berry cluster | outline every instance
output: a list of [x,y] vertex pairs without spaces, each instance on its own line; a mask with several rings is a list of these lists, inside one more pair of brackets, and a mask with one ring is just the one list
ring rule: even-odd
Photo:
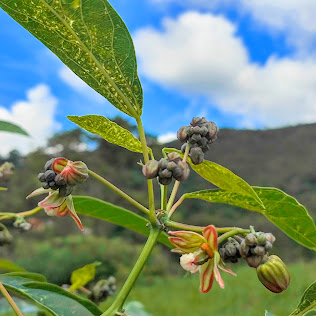
[[167,158],[161,158],[159,162],[155,160],[151,160],[143,166],[142,171],[144,175],[147,179],[152,179],[158,176],[158,180],[160,184],[165,185],[171,184],[172,178],[178,181],[182,182],[186,180],[189,176],[190,170],[187,163],[182,160],[180,154],[173,152],[168,154]]
[[268,251],[272,248],[275,238],[271,233],[266,233],[260,232],[258,233],[249,233],[241,243],[240,246],[240,252],[241,256],[245,259],[250,267],[256,268],[262,263],[263,259],[267,254]]
[[184,143],[181,148],[182,152],[184,152],[188,143],[190,146],[190,150],[189,155],[191,159],[192,163],[196,165],[202,163],[204,159],[204,153],[209,150],[209,145],[216,140],[218,132],[218,128],[214,122],[209,122],[204,118],[194,117],[191,122],[189,126],[184,126],[179,129],[177,133],[177,136],[180,141]]
[[66,183],[66,181],[61,175],[54,172],[52,167],[55,160],[55,158],[53,158],[46,162],[46,163],[44,167],[44,173],[40,173],[38,174],[38,178],[41,183],[42,187],[45,189],[59,190],[59,195],[65,197],[71,194],[73,189],[73,186]]
[[240,251],[240,245],[238,241],[233,238],[228,238],[228,240],[219,250],[221,257],[224,261],[225,262],[237,263],[239,258],[241,258]]

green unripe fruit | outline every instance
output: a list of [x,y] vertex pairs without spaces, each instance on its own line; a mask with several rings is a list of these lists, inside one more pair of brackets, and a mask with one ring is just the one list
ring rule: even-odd
[[271,254],[265,262],[257,267],[256,272],[257,270],[257,275],[260,281],[266,288],[275,293],[279,293],[285,290],[289,286],[290,280],[290,275],[288,270],[286,266],[281,259],[277,256]]
[[257,240],[256,236],[252,233],[249,233],[245,238],[245,242],[248,246],[252,246],[257,244]]
[[152,179],[158,176],[159,165],[158,161],[154,160],[150,160],[144,165],[143,165],[142,169],[143,175],[144,175],[146,179]]

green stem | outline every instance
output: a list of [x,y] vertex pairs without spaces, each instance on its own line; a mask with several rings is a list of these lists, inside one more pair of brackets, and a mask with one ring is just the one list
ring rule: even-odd
[[[297,316],[303,316],[307,311],[312,310],[315,306],[316,308],[316,301],[315,301],[310,305],[308,306],[303,310],[296,314],[294,315]],[[292,315],[291,313],[290,316]]]
[[[153,182],[151,179],[147,180],[148,191],[149,205],[149,215],[150,221],[153,226],[156,226],[155,201],[154,203],[154,199]],[[144,159],[145,165],[149,160],[148,153],[148,149],[144,130],[143,127],[142,122],[140,117],[136,117],[136,120],[138,128],[139,135],[142,146],[142,148]]]
[[238,228],[235,228],[230,231],[229,231],[218,237],[217,242],[219,244],[223,243],[228,238],[238,234],[248,234],[249,232],[249,230],[242,229]]
[[41,207],[37,207],[33,209],[28,211],[18,213],[14,213],[0,212],[0,220],[4,220],[12,218],[21,217],[25,217],[30,216],[38,212],[44,208]]
[[128,195],[124,192],[118,188],[110,182],[96,173],[90,170],[88,172],[89,176],[90,175],[105,185],[109,188],[114,191],[130,203],[139,209],[143,212],[148,215],[149,214],[149,210],[141,204]]
[[166,210],[167,200],[167,186],[165,185],[160,185],[161,193],[161,208],[162,210]]
[[17,316],[23,316],[23,315],[19,308],[14,301],[6,289],[3,285],[1,281],[0,282],[0,291],[8,302],[14,311]]
[[121,311],[125,301],[134,285],[142,270],[153,248],[156,243],[160,233],[160,230],[156,228],[151,228],[150,234],[146,243],[139,257],[130,274],[118,295],[108,310],[104,312],[101,316],[114,316],[116,313]]
[[[177,181],[175,183],[171,194],[166,208],[166,210],[168,213],[171,209],[177,193],[178,189],[180,185],[180,183],[181,182]],[[187,144],[185,152],[183,158],[183,162],[186,162],[189,154],[190,149],[190,145],[188,144]]]

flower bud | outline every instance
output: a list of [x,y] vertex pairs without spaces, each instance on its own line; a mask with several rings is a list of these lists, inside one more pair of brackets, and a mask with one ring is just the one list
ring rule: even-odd
[[272,244],[273,244],[276,238],[275,238],[273,234],[269,233],[266,233],[265,236],[266,240],[270,242]]
[[267,259],[267,261],[257,267],[256,272],[257,270],[257,275],[260,281],[266,288],[275,293],[279,293],[285,290],[288,286],[290,282],[290,275],[288,270],[286,266],[278,256],[272,255]]
[[147,179],[152,179],[156,177],[157,177],[159,168],[158,164],[159,165],[158,161],[154,160],[149,160],[144,166],[143,164],[142,170],[143,174],[146,178]]
[[255,268],[257,268],[261,263],[263,259],[263,256],[253,255],[250,256],[245,258],[246,262],[247,262],[248,266]]
[[249,251],[249,247],[245,242],[245,240],[243,240],[240,245],[240,252],[241,256],[245,258],[246,257],[248,256]]
[[189,167],[187,163],[183,161],[180,161],[177,166],[178,167],[173,170],[173,177],[178,181],[182,182],[186,180],[189,177],[190,171]]
[[267,251],[268,251],[272,249],[272,247],[273,247],[271,242],[267,241],[266,242],[266,243],[264,247],[266,252]]
[[180,128],[177,133],[177,138],[182,142],[186,142],[189,136],[188,135],[187,131],[188,127],[186,126],[184,126]]
[[181,158],[180,154],[176,153],[177,152],[173,152],[168,154],[168,158],[169,162],[172,161],[177,162],[182,159]]
[[189,138],[188,142],[191,144],[194,144],[200,141],[202,137],[201,136],[200,134],[195,133]]
[[261,246],[256,246],[254,249],[254,253],[259,256],[263,256],[265,253],[265,248]]
[[265,246],[266,242],[266,238],[264,233],[261,233],[257,238],[257,244],[260,246]]
[[190,152],[190,156],[191,160],[194,165],[197,165],[203,162],[204,158],[204,154],[201,148],[199,147],[195,147],[197,148],[191,148]]
[[60,174],[65,180],[67,184],[73,185],[80,184],[84,182],[85,182],[88,177],[88,169],[87,165],[83,162],[81,161],[77,161],[73,162],[65,158],[56,158],[53,163],[52,169],[58,174]]
[[255,245],[257,244],[257,240],[256,236],[252,233],[250,233],[245,237],[245,241],[246,245],[251,246]]
[[204,118],[206,117],[199,118],[201,117],[194,117],[191,122],[190,125],[193,126],[201,126],[203,124],[207,123],[206,119]]
[[215,141],[217,137],[218,131],[218,129],[215,123],[213,122],[208,122],[204,125],[207,127],[208,131],[208,134],[207,132],[206,136],[209,141]]

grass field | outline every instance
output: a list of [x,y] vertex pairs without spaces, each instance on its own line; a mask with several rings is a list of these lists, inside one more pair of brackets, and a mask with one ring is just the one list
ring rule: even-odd
[[[225,282],[225,290],[220,289],[218,285],[215,281],[213,287],[209,293],[205,294],[201,294],[198,289],[199,287],[198,275],[190,275],[186,277],[175,279],[157,280],[152,284],[147,286],[141,285],[134,287],[128,299],[141,301],[149,312],[155,316],[207,316],[211,315],[232,316],[264,316],[266,309],[277,316],[282,316],[289,315],[296,307],[304,291],[316,278],[316,262],[306,264],[301,263],[290,266],[291,279],[291,283],[288,289],[282,293],[278,294],[270,293],[258,280],[255,270],[247,267],[241,267],[235,271],[237,274],[237,278],[222,272],[223,278]],[[100,306],[104,309],[111,303],[110,300]]]

